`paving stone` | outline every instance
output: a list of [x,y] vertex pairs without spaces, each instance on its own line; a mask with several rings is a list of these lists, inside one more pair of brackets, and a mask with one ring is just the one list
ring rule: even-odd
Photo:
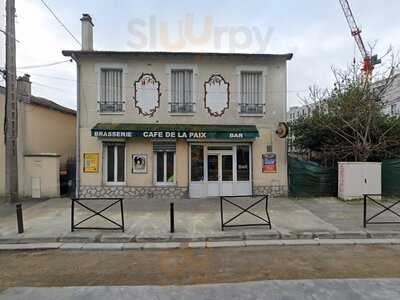
[[279,232],[279,238],[283,240],[296,239],[297,239],[297,234],[293,233],[285,233]]
[[247,240],[243,242],[246,244],[244,245],[248,247],[253,246],[282,246],[283,244],[282,240]]
[[56,249],[60,248],[61,244],[62,243],[36,243],[32,244],[4,244],[0,245],[0,250],[39,250],[52,249]]
[[174,242],[189,242],[204,241],[206,240],[206,236],[204,234],[200,234],[182,233],[174,233],[172,234],[171,235],[170,240]]
[[208,248],[212,248],[229,247],[244,247],[245,245],[245,241],[217,241],[213,242],[209,241],[207,242],[206,243],[206,247]]
[[206,243],[205,241],[203,242],[189,242],[188,245],[189,248],[206,248]]
[[308,239],[299,239],[297,240],[281,240],[283,246],[295,246],[312,245],[319,245],[319,241],[318,240]]
[[316,239],[333,239],[335,238],[335,234],[332,232],[313,232],[313,238]]
[[9,237],[1,237],[0,240],[0,244],[11,244],[18,243],[20,239],[19,238]]
[[263,231],[245,232],[245,239],[248,240],[273,240],[280,239],[280,236],[278,232],[274,230],[271,230],[267,231]]
[[355,245],[355,240],[353,239],[321,239],[320,241],[319,239],[319,244],[322,245]]
[[218,233],[213,233],[207,234],[206,239],[208,241],[237,241],[244,240],[244,234],[241,232],[216,232]]
[[335,238],[338,239],[358,239],[367,238],[367,233],[363,231],[343,231],[339,232],[335,232]]
[[297,234],[296,232],[297,239],[303,240],[306,239],[314,239],[314,234],[311,232],[298,232]]
[[155,249],[153,250],[160,249],[179,249],[181,245],[181,243],[175,242],[165,242],[163,243],[144,243],[143,245],[143,249],[148,249],[146,250]]
[[135,237],[135,241],[138,242],[165,242],[170,241],[172,235],[168,234],[152,235],[140,234]]
[[139,250],[143,249],[144,244],[142,243],[137,243],[131,242],[129,243],[123,243],[122,248],[122,250]]
[[86,243],[95,242],[96,240],[100,240],[101,233],[85,233],[75,232],[71,232],[66,234],[65,235],[60,237],[59,240],[61,242],[69,243],[73,242],[82,243]]
[[104,243],[127,243],[135,239],[135,235],[121,234],[114,235],[108,234],[107,235],[103,234],[100,239],[101,242]]
[[84,244],[82,243],[63,243],[60,248],[60,249],[65,250],[80,250],[82,249]]
[[369,238],[376,238],[380,239],[381,238],[385,239],[396,238],[400,238],[400,231],[367,231],[367,234]]
[[122,243],[86,243],[84,244],[83,245],[82,250],[102,250],[107,251],[122,250]]

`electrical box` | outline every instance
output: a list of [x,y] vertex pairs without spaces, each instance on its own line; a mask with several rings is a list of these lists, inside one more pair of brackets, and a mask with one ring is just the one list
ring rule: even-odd
[[381,194],[381,163],[375,162],[338,162],[338,196],[340,199],[347,200],[362,198],[364,194]]

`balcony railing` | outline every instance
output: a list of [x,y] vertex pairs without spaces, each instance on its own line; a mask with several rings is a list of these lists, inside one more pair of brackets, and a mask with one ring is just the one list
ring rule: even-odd
[[247,114],[260,114],[264,113],[264,104],[254,104],[244,103],[240,103],[240,113]]
[[99,101],[100,111],[101,112],[123,112],[123,102],[105,102]]
[[170,112],[173,113],[193,113],[194,111],[194,103],[177,103],[173,102],[168,104],[170,104]]

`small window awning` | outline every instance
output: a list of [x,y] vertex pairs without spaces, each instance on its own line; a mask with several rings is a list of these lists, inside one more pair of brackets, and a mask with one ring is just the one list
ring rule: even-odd
[[255,125],[202,125],[180,124],[151,124],[115,123],[99,123],[91,129],[91,136],[103,138],[138,138],[161,139],[179,139],[179,138],[191,140],[255,140],[259,135],[258,131]]

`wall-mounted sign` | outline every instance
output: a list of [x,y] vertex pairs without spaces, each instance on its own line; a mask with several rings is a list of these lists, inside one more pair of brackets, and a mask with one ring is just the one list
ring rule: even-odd
[[149,116],[149,117],[153,116],[157,109],[160,105],[160,98],[161,94],[160,89],[160,82],[156,80],[155,76],[150,73],[143,73],[134,84],[134,95],[135,107],[138,109],[139,113],[145,116]]
[[287,124],[288,123],[282,122],[281,121],[278,125],[276,132],[276,135],[277,133],[278,137],[283,138],[287,137],[287,136],[289,133],[289,128]]
[[132,157],[132,173],[147,173],[147,155],[145,154],[133,154]]
[[175,138],[192,139],[220,139],[241,140],[246,139],[244,140],[254,139],[258,137],[258,132],[202,132],[180,131],[126,131],[126,132],[107,130],[97,130],[92,132],[92,136],[98,137],[127,138],[139,137],[144,138],[166,138],[177,139]]
[[263,154],[262,157],[263,164],[262,169],[263,173],[273,173],[277,172],[277,158],[275,153],[266,153],[268,154]]
[[209,80],[204,83],[204,95],[205,93],[204,101],[204,105],[207,110],[211,116],[220,117],[224,114],[225,110],[229,108],[229,83],[225,81],[225,80],[220,74],[215,74],[210,76]]
[[97,153],[84,153],[84,161],[83,172],[88,173],[98,173],[99,165],[99,154]]

